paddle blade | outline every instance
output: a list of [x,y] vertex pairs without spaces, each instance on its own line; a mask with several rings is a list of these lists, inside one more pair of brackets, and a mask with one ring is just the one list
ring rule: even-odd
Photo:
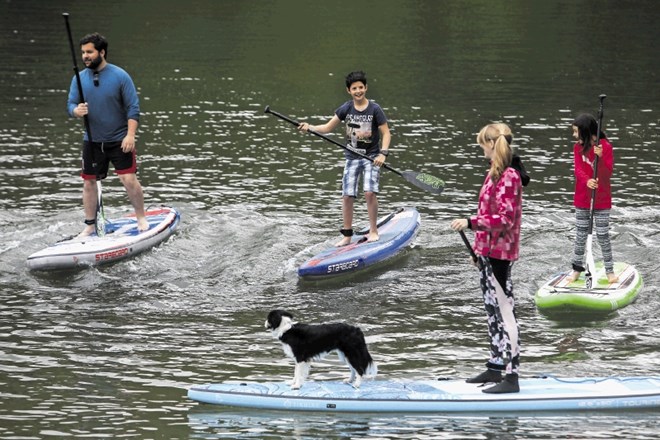
[[586,251],[585,264],[586,262],[585,279],[585,286],[587,289],[591,289],[593,284],[593,276],[595,273],[595,263],[592,251],[593,237],[591,233],[587,237],[586,246],[585,244]]
[[98,237],[102,237],[106,235],[106,221],[103,204],[102,195],[102,189],[100,180],[97,180],[97,193],[98,197],[97,201],[96,224],[96,232]]
[[102,237],[106,235],[106,220],[103,209],[102,208],[97,212],[96,233],[98,237]]
[[400,173],[408,182],[417,187],[426,191],[436,194],[441,194],[445,186],[445,182],[441,179],[436,177],[429,174],[411,171],[404,171]]

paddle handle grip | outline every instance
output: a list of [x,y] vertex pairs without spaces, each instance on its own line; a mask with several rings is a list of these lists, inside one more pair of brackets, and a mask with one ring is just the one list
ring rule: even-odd
[[[307,129],[308,132],[334,144],[348,151],[372,162],[374,162],[374,159],[370,157],[331,138],[321,133]],[[296,126],[296,127],[300,125],[299,121],[292,119],[278,112],[271,110],[269,106],[266,106],[264,112],[269,113]],[[391,171],[403,177],[403,174],[397,170],[384,163],[383,162],[382,167]]]

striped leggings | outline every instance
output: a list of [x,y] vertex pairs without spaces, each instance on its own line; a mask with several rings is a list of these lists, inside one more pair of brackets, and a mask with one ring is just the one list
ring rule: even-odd
[[[596,236],[601,249],[605,269],[607,273],[614,273],[612,251],[609,234],[609,225],[610,209],[594,210],[594,224]],[[584,257],[589,225],[590,209],[584,209],[576,208],[575,212],[576,220],[576,237],[574,246],[573,265],[573,269],[577,270],[584,267]]]

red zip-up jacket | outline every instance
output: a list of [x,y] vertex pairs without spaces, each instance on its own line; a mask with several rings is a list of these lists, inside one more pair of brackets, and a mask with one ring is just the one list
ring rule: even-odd
[[[591,201],[592,191],[587,185],[588,180],[593,178],[593,163],[596,156],[592,147],[585,156],[582,152],[582,146],[579,142],[574,145],[574,171],[576,178],[575,182],[574,205],[576,208],[587,209],[591,209]],[[598,162],[598,188],[596,191],[595,209],[610,209],[612,205],[611,202],[611,178],[613,171],[614,160],[613,155],[613,147],[607,139],[601,139],[600,144],[603,148],[602,154]]]
[[520,174],[513,168],[507,167],[495,185],[488,174],[480,191],[477,215],[470,218],[470,225],[475,234],[474,251],[480,255],[508,261],[516,261],[519,256],[519,250],[522,209],[522,186]]

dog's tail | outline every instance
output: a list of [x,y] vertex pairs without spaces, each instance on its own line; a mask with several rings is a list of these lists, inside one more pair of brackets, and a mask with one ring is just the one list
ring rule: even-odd
[[371,359],[367,366],[366,370],[365,371],[365,376],[371,378],[375,378],[378,372],[378,369],[376,363]]
[[370,354],[365,345],[364,351],[362,352],[364,363],[363,362],[364,370],[363,375],[367,378],[375,378],[377,374],[378,370],[377,366]]
[[339,352],[344,361],[351,365],[357,374],[366,378],[370,377],[373,378],[377,375],[377,367],[366,346],[364,343],[362,347],[344,352],[340,350]]

